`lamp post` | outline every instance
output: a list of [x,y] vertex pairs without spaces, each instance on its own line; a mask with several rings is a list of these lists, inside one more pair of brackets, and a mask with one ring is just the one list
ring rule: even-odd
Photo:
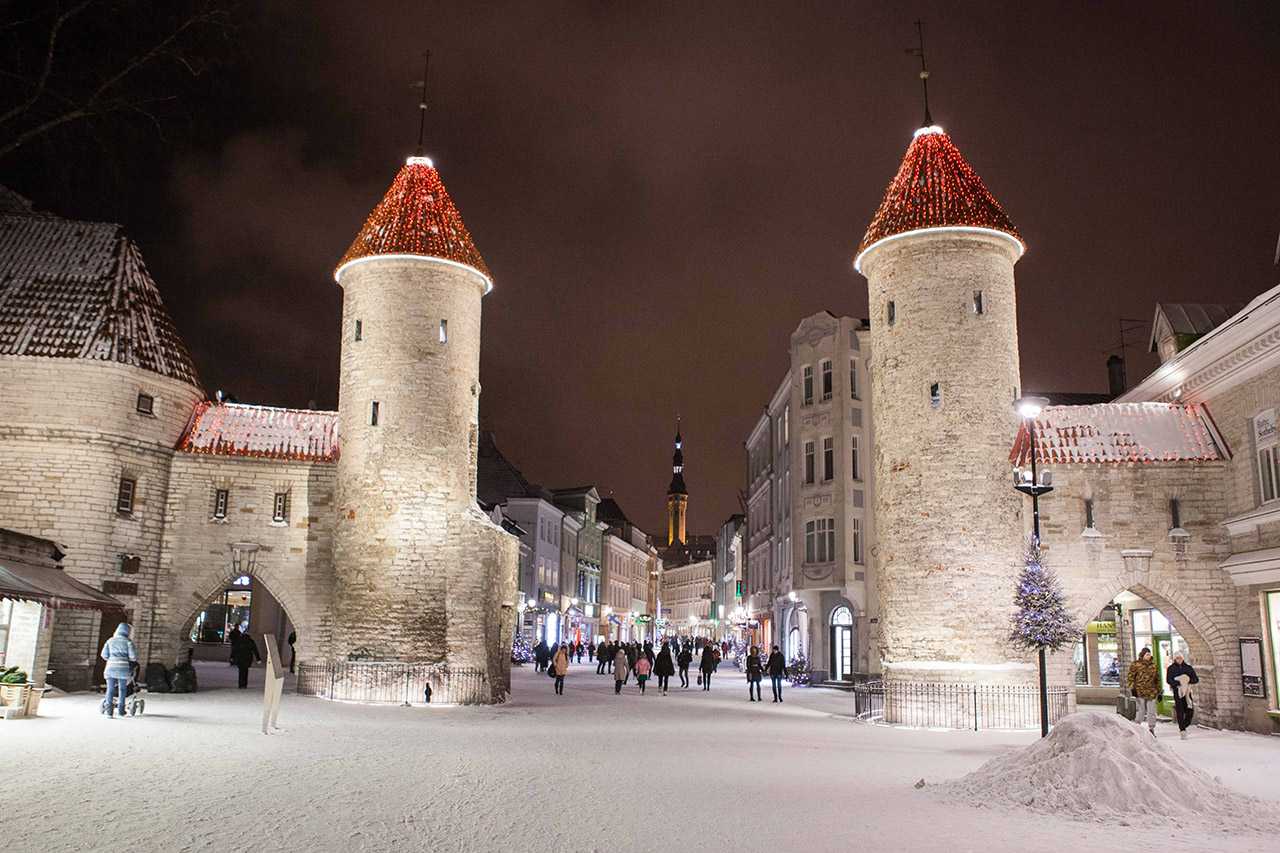
[[[1023,397],[1015,401],[1014,406],[1027,425],[1029,435],[1031,468],[1029,478],[1021,476],[1021,472],[1015,472],[1015,490],[1031,496],[1033,508],[1033,542],[1038,548],[1040,540],[1040,526],[1039,497],[1052,491],[1051,479],[1048,475],[1042,476],[1038,469],[1037,454],[1036,419],[1049,402],[1045,397]],[[1040,715],[1042,737],[1047,736],[1049,729],[1046,656],[1045,647],[1041,645],[1038,649]]]

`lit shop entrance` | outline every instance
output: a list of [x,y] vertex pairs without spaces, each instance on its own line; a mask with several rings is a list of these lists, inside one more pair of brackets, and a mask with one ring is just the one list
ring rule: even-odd
[[850,607],[840,605],[833,610],[830,619],[831,679],[836,680],[852,680],[854,675],[853,652],[853,616]]
[[230,636],[233,629],[238,627],[241,633],[249,633],[254,639],[264,660],[266,653],[262,639],[263,635],[273,635],[284,659],[282,663],[288,666],[291,656],[288,639],[295,629],[282,606],[261,581],[250,575],[240,575],[232,578],[197,612],[186,640],[192,644],[194,660],[228,661],[230,654]]
[[1172,716],[1173,696],[1163,676],[1175,654],[1181,653],[1192,666],[1205,667],[1211,664],[1209,660],[1194,660],[1188,643],[1172,624],[1166,614],[1135,593],[1125,592],[1119,595],[1088,624],[1084,636],[1074,649],[1075,682],[1078,703],[1112,704],[1116,696],[1126,694],[1125,677],[1128,667],[1143,648],[1151,649],[1160,677],[1162,695],[1156,706],[1160,714]]

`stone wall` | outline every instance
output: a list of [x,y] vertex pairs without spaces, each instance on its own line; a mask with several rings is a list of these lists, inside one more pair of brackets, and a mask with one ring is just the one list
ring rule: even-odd
[[[1028,658],[1013,654],[1005,642],[1022,547],[1022,498],[1011,488],[1008,455],[1018,425],[1012,403],[1020,386],[1012,248],[1008,240],[976,234],[926,233],[887,241],[864,256],[871,316],[871,386],[875,418],[874,503],[882,652],[887,677],[952,681],[985,680],[1029,681],[1034,675]],[[973,292],[982,290],[984,313],[974,312]],[[895,322],[887,323],[888,302],[895,303]],[[936,406],[930,396],[935,383],[941,395]]]
[[[115,591],[134,627],[134,639],[145,662],[153,647],[151,631],[172,450],[202,392],[191,385],[127,365],[108,362],[30,357],[0,357],[0,508],[0,527],[54,540],[65,547],[64,569],[72,576],[100,590],[109,581],[127,584],[134,594]],[[66,689],[87,688],[98,654],[99,613],[92,611],[65,611],[59,614],[50,657],[51,682]],[[132,514],[117,513],[118,481],[126,476],[138,482]],[[142,558],[139,574],[121,575],[120,555],[133,554]],[[139,391],[155,397],[154,416],[136,412]]]

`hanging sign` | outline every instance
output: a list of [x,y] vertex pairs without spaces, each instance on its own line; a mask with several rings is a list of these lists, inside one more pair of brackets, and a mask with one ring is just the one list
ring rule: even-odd
[[1254,417],[1255,441],[1262,443],[1275,438],[1277,434],[1277,422],[1276,409],[1266,409]]
[[1266,696],[1265,679],[1262,662],[1262,643],[1260,638],[1240,637],[1239,643],[1242,677],[1242,694],[1247,697],[1263,698]]

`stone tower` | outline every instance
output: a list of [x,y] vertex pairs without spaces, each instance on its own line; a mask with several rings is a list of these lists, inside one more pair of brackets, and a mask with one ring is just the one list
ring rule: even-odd
[[883,662],[886,678],[901,681],[1026,681],[1033,673],[1009,650],[1005,641],[1022,548],[1021,497],[1011,488],[1008,453],[1019,424],[1012,405],[1020,390],[1014,266],[1026,247],[1004,211],[940,126],[917,129],[904,159],[862,241],[854,265],[867,278],[873,359],[871,373],[876,439],[874,451]]
[[667,545],[685,544],[687,536],[686,521],[688,494],[683,478],[683,461],[682,438],[678,419],[672,461],[673,476],[667,494],[668,536]]
[[339,421],[342,444],[336,486],[334,658],[434,662],[482,670],[486,685],[464,701],[497,701],[509,690],[509,646],[513,624],[517,555],[515,539],[490,522],[476,504],[481,299],[493,287],[490,274],[432,162],[424,157],[410,157],[334,272],[343,294]]

